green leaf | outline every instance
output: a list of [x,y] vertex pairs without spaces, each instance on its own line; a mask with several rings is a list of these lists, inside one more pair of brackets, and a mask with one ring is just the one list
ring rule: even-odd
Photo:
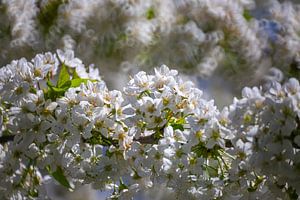
[[249,21],[253,18],[249,11],[250,10],[244,10],[244,11],[243,15],[247,22],[248,21]]
[[185,119],[183,117],[177,120],[178,125],[179,124],[184,124],[185,123]]
[[73,73],[72,80],[76,79],[80,79],[80,76],[77,74],[76,69],[75,69]]
[[[97,80],[85,79],[80,78],[75,69],[74,70],[70,69],[72,71],[69,73],[68,65],[63,64],[62,63],[60,72],[58,76],[58,80],[56,85],[55,87],[51,81],[49,76],[48,79],[47,83],[48,89],[44,91],[45,93],[45,98],[47,99],[56,100],[56,98],[63,97],[66,91],[70,88],[79,87],[82,83],[87,84],[87,81],[96,82],[97,82]],[[72,78],[72,80],[70,74],[71,72]]]
[[141,92],[137,98],[140,99],[144,96],[150,96],[151,95],[150,90],[146,90],[142,92]]
[[49,79],[46,83],[48,87],[54,87],[53,83],[52,83]]
[[288,187],[287,192],[291,200],[297,200],[299,196],[298,195],[295,189],[291,187]]
[[50,175],[58,182],[62,185],[70,190],[73,190],[74,189],[69,182],[65,176],[61,167],[59,166],[58,165],[55,172],[51,172],[50,167],[47,167],[47,170]]
[[82,84],[81,83],[87,84],[87,81],[90,79],[85,79],[78,78],[71,80],[71,87],[78,87]]
[[300,77],[300,70],[299,70],[297,61],[293,60],[290,64],[289,66],[289,70],[287,74],[285,75],[289,78],[290,77],[294,77],[298,79],[299,81]]
[[62,64],[62,67],[60,71],[57,83],[57,87],[60,88],[66,84],[66,81],[67,83],[70,79],[70,75],[68,71],[68,67],[64,64]]
[[55,100],[57,98],[64,96],[64,93],[69,89],[71,85],[71,81],[68,81],[60,88],[54,86],[51,81],[47,81],[48,90],[45,91],[45,98],[48,99]]
[[114,152],[110,152],[108,148],[105,153],[106,156],[110,158],[113,156]]
[[105,146],[109,146],[113,145],[116,146],[118,145],[118,141],[108,137],[103,136],[101,133],[95,130],[93,130],[92,133],[92,137],[88,138],[89,139],[84,139],[84,142],[89,144],[94,145],[99,144]]
[[60,88],[54,87],[50,88],[56,93],[59,95],[62,94],[63,96],[64,92],[65,92],[70,88],[68,87]]
[[37,90],[32,86],[31,86],[29,91],[32,93],[36,94],[37,92]]
[[171,127],[172,126],[174,130],[178,130],[178,129],[182,131],[184,131],[184,126],[183,126],[185,122],[185,119],[183,118],[175,119],[177,118],[172,118],[169,123],[170,123]]
[[32,189],[28,191],[28,195],[31,197],[35,198],[38,197],[39,194],[37,190],[36,189]]
[[70,87],[73,87],[71,86],[72,84],[71,80],[68,80],[68,81],[64,83],[61,87],[54,87],[54,89],[58,91],[58,90],[61,91],[65,91],[63,92],[67,91]]
[[176,124],[171,124],[171,126],[172,126],[174,130],[178,130],[178,129],[182,131],[184,131],[184,128],[182,124],[174,123]]
[[218,170],[215,168],[211,166],[207,165],[206,168],[207,171],[210,177],[217,177],[218,175]]
[[154,17],[155,19],[155,13],[154,8],[149,8],[146,13],[146,18],[149,20],[153,19]]
[[79,87],[82,83],[87,84],[88,81],[95,82],[97,82],[97,80],[88,79],[76,78],[78,79],[73,79],[72,78],[70,87],[72,88],[77,87]]
[[50,0],[52,1],[47,1],[47,4],[40,9],[40,11],[37,16],[38,21],[42,28],[42,30],[45,35],[49,33],[50,29],[55,23],[57,19],[58,15],[58,12],[60,5],[64,3],[64,0]]
[[121,177],[119,181],[120,183],[119,187],[118,188],[120,193],[122,190],[128,189],[128,188],[124,183]]

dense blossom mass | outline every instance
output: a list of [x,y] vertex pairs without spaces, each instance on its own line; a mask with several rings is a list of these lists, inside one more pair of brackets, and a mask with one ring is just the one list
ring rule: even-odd
[[98,71],[91,66],[87,67],[70,51],[64,52],[59,50],[55,53],[37,54],[30,62],[25,59],[15,60],[0,69],[0,183],[0,199],[45,199],[47,192],[45,186],[50,178],[71,190],[82,184],[92,184],[95,189],[112,190],[110,198],[129,199],[142,193],[149,197],[161,199],[279,199],[297,199],[300,194],[300,131],[300,84],[294,77],[283,84],[273,81],[263,87],[244,88],[240,99],[235,99],[231,105],[219,111],[212,100],[205,100],[202,96],[202,92],[191,83],[183,81],[176,70],[172,70],[164,65],[154,70],[154,74],[150,75],[142,71],[133,76],[123,90],[108,90]]
[[276,67],[283,69],[288,73],[290,64],[299,65],[300,37],[300,12],[299,1],[262,0],[166,0],[162,1],[134,0],[1,0],[0,5],[0,36],[1,40],[0,57],[0,65],[7,64],[10,60],[25,56],[29,58],[42,51],[55,51],[56,49],[73,50],[84,60],[101,66],[104,73],[112,75],[105,77],[109,84],[121,88],[126,81],[128,73],[149,69],[163,63],[169,66],[175,67],[183,73],[190,74],[196,73],[203,77],[218,74],[230,76],[239,89],[247,83],[254,83],[262,78],[269,68]]

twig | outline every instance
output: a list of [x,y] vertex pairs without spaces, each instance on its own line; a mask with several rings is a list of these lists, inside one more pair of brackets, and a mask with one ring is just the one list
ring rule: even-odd
[[154,138],[154,134],[148,136],[137,138],[135,138],[132,140],[140,142],[142,144],[157,144],[158,140],[157,142],[157,139]]
[[13,135],[8,135],[6,136],[1,136],[0,139],[0,144],[3,144],[8,142],[13,141],[15,136]]

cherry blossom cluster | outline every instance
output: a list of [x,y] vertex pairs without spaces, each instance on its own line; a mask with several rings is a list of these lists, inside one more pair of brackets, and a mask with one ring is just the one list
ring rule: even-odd
[[300,194],[299,175],[299,157],[300,135],[299,131],[300,85],[296,79],[291,79],[282,85],[275,81],[263,88],[245,88],[242,93],[242,98],[234,100],[233,104],[219,111],[212,100],[205,100],[202,96],[202,91],[196,88],[191,82],[182,80],[176,70],[172,70],[164,65],[155,69],[152,75],[142,71],[134,75],[122,91],[108,89],[100,77],[98,71],[91,66],[87,67],[70,51],[64,52],[59,50],[55,53],[38,54],[30,61],[23,59],[15,60],[0,69],[0,142],[0,199],[45,199],[47,194],[47,183],[51,178],[70,190],[84,184],[92,184],[94,188],[112,191],[110,198],[127,199],[140,195],[161,199],[211,199],[268,198],[297,199]]
[[[161,1],[99,0],[3,0],[0,3],[0,31],[1,45],[0,54],[1,58],[0,65],[6,64],[11,60],[23,56],[31,57],[42,51],[55,51],[55,49],[73,50],[82,58],[102,67],[102,71],[111,75],[105,77],[110,85],[120,89],[127,81],[128,73],[135,73],[141,70],[145,70],[164,63],[175,68],[186,74],[192,74],[196,72],[202,77],[206,77],[215,73],[219,73],[234,77],[235,82],[240,88],[254,79],[261,79],[269,67],[278,67],[287,72],[290,65],[299,65],[299,54],[300,46],[299,31],[300,11],[298,2],[273,0],[258,1],[254,0],[167,0]],[[253,76],[244,76],[249,73]],[[115,79],[112,75],[120,77]]]
[[[37,55],[30,61],[23,59],[13,61],[0,69],[1,117],[1,128],[0,132],[2,137],[9,141],[13,138],[13,141],[1,146],[1,160],[0,164],[1,178],[0,184],[1,194],[1,199],[20,199],[22,193],[33,197],[38,196],[39,189],[44,192],[45,188],[39,187],[43,181],[42,170],[53,171],[62,160],[63,150],[62,146],[56,146],[62,142],[55,139],[61,137],[64,133],[60,123],[63,117],[58,107],[62,109],[65,101],[58,102],[51,100],[57,96],[54,90],[64,89],[50,86],[57,75],[58,69],[62,75],[61,62],[68,66],[69,70],[73,71],[73,83],[77,80],[85,80],[74,77],[90,78],[95,81],[100,80],[97,70],[90,68],[88,73],[80,60],[74,57],[73,52],[63,52],[58,49],[57,54],[46,53]],[[65,98],[68,98],[71,91],[68,91]],[[68,127],[72,126],[69,123]],[[63,77],[60,77],[63,81]]]
[[256,198],[263,194],[269,198],[296,199],[300,192],[300,184],[298,178],[300,174],[299,163],[300,165],[300,125],[299,116],[300,103],[299,99],[300,95],[300,89],[299,80],[292,78],[282,85],[277,82],[274,82],[266,88],[244,88],[242,92],[242,98],[234,100],[233,104],[229,106],[229,112],[228,119],[233,130],[234,138],[231,140],[234,147],[233,154],[236,158],[232,163],[230,174],[231,180],[237,180],[239,184],[237,187],[247,189],[255,190],[250,197]]

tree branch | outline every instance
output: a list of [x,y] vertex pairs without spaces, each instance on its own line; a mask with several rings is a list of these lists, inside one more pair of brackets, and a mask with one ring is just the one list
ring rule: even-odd
[[15,136],[13,135],[8,135],[6,136],[1,136],[0,139],[0,144],[3,144],[8,142],[13,141]]
[[[136,141],[141,143],[142,144],[156,144],[158,143],[158,139],[154,137],[154,134],[148,136],[137,138],[133,138],[133,141]],[[13,135],[9,135],[7,136],[1,136],[0,139],[0,144],[3,144],[8,142],[13,141],[15,136]],[[234,147],[233,146],[230,140],[225,140],[225,146],[228,148]]]
[[154,134],[148,136],[137,138],[133,138],[133,141],[137,141],[141,143],[142,144],[157,144],[158,142],[158,141],[155,137],[154,139]]

